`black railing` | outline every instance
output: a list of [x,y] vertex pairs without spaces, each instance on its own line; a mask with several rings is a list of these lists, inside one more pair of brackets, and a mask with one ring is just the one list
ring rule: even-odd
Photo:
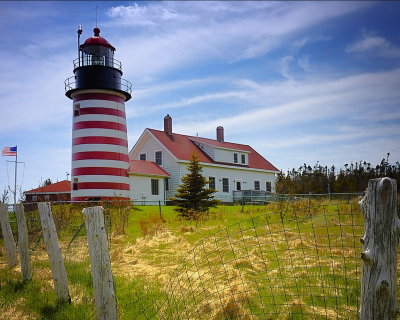
[[[109,81],[105,81],[104,83],[105,87],[100,89],[102,89],[113,88],[111,89],[119,88],[119,90],[126,92],[130,95],[132,94],[132,84],[127,80],[120,78],[116,78],[114,79]],[[66,92],[77,89],[90,89],[88,88],[83,88],[77,87],[77,82],[75,76],[74,76],[67,78],[64,83],[65,85],[65,92]]]
[[98,56],[90,55],[82,57],[76,58],[73,62],[74,69],[84,66],[106,66],[114,68],[119,70],[122,71],[122,63],[119,61],[115,59],[100,55]]

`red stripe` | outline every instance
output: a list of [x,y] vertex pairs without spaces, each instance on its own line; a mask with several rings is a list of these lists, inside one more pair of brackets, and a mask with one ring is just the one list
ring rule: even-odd
[[128,147],[128,143],[126,139],[116,138],[112,137],[94,136],[90,136],[86,137],[82,137],[74,138],[72,142],[72,145],[88,144],[103,144],[118,145]]
[[94,114],[111,115],[121,117],[125,119],[127,117],[126,116],[125,112],[120,110],[111,108],[93,107],[86,107],[84,108],[80,108],[80,115]]
[[130,190],[130,188],[129,184],[122,183],[108,182],[80,182],[82,183],[78,183],[78,190],[81,189],[102,189],[121,190]]
[[72,158],[72,160],[85,160],[89,159],[106,160],[117,160],[122,161],[129,162],[129,159],[127,154],[114,152],[92,151],[88,151],[86,152],[79,152],[73,153]]
[[72,175],[74,176],[87,175],[105,175],[118,176],[127,177],[127,171],[128,170],[119,168],[101,167],[83,167],[81,168],[76,168],[72,169]]
[[[99,201],[130,201],[130,198],[126,197],[98,197],[102,200]],[[71,201],[88,201],[88,198],[97,198],[93,196],[90,197],[75,197],[71,198]]]
[[85,100],[106,100],[118,102],[123,103],[125,102],[125,99],[119,96],[114,95],[105,93],[82,93],[84,94],[79,94],[74,96],[73,101],[75,102]]
[[107,121],[82,121],[80,122],[75,122],[73,126],[73,130],[86,129],[94,128],[107,129],[117,130],[125,132],[127,132],[127,129],[125,124]]

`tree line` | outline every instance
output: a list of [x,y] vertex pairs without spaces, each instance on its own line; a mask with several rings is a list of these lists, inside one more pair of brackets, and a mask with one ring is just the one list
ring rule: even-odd
[[277,176],[276,181],[276,192],[283,194],[299,194],[312,193],[316,194],[333,193],[356,193],[364,191],[367,188],[368,180],[381,177],[389,177],[397,180],[398,190],[400,190],[400,164],[398,161],[394,164],[389,164],[389,152],[386,158],[383,158],[381,162],[374,166],[365,161],[361,161],[344,165],[344,167],[337,169],[333,166],[323,166],[318,162],[313,166],[305,164],[296,169],[288,170],[285,174],[282,170]]

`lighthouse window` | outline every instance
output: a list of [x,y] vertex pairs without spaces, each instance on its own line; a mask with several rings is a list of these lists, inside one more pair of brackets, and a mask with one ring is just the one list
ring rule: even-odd
[[73,190],[78,190],[78,178],[74,178],[73,181]]
[[75,104],[74,107],[74,117],[79,116],[80,114],[80,104]]

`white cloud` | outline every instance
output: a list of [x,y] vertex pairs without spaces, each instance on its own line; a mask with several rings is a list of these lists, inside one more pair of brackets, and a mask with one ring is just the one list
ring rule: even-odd
[[[221,63],[230,63],[259,57],[275,49],[283,42],[320,23],[326,22],[336,17],[345,15],[364,7],[369,4],[353,2],[344,4],[332,2],[322,5],[312,2],[292,3],[258,2],[242,2],[237,4],[233,2],[183,2],[151,2],[146,5],[135,4],[127,7],[119,6],[110,8],[108,12],[111,19],[108,23],[109,27],[124,25],[132,27],[132,33],[125,33],[117,44],[119,57],[124,63],[125,70],[141,79],[150,76],[162,75],[171,70],[176,71],[194,64],[206,62],[215,59]],[[137,32],[136,28],[139,24],[152,26]],[[305,39],[303,44],[298,43],[297,47],[304,45],[308,41],[318,41],[314,39],[309,40]],[[167,11],[168,19],[164,18]]]
[[[264,127],[267,122],[269,128],[292,124],[310,123],[318,119],[341,117],[347,118],[375,110],[382,113],[388,113],[388,101],[393,105],[398,105],[400,101],[400,93],[396,88],[400,86],[400,69],[388,72],[362,74],[329,80],[315,79],[311,81],[297,82],[293,81],[279,82],[270,84],[266,83],[257,83],[247,80],[239,81],[242,85],[240,96],[243,100],[242,104],[254,106],[251,110],[243,108],[241,112],[216,119],[211,118],[208,122],[193,122],[175,125],[177,132],[190,133],[194,130],[204,134],[213,132],[217,125],[222,125],[237,133],[244,132],[264,131]],[[215,98],[235,99],[238,97],[230,96],[216,95]],[[246,126],[242,125],[245,123],[252,125]],[[271,103],[266,102],[267,97]],[[207,97],[211,99],[212,95]]]
[[372,54],[383,57],[392,58],[400,58],[400,48],[393,45],[385,38],[380,36],[373,33],[364,31],[362,37],[358,40],[346,47],[346,51],[352,53],[364,54],[362,53]]

